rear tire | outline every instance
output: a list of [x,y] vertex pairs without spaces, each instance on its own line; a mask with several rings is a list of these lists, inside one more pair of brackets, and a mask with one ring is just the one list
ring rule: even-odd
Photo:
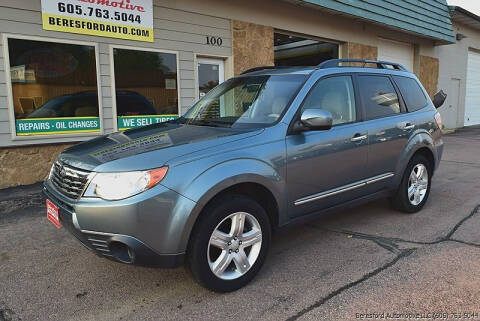
[[216,199],[204,209],[195,226],[191,236],[187,253],[187,263],[194,277],[199,284],[215,292],[231,292],[243,287],[251,281],[259,271],[265,260],[269,248],[271,236],[271,228],[268,216],[263,207],[254,200],[244,195],[233,194],[227,194]]
[[428,160],[428,159],[421,155],[415,155],[410,161],[405,171],[400,185],[394,196],[390,199],[392,206],[396,209],[406,213],[415,213],[421,210],[427,201],[430,193],[432,173],[433,173],[432,165]]

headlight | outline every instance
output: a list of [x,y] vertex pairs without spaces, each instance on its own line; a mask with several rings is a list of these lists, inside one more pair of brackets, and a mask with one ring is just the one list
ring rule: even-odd
[[153,187],[161,181],[165,176],[168,170],[168,167],[162,167],[162,168],[146,171],[127,172],[105,173],[97,173],[91,181],[83,196],[86,197],[99,197],[106,200],[118,200],[127,198],[138,194]]

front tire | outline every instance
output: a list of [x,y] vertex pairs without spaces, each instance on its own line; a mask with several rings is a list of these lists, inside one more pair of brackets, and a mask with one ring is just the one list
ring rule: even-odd
[[269,248],[271,236],[271,228],[268,216],[263,207],[254,200],[246,196],[228,194],[214,200],[202,213],[192,233],[187,252],[187,262],[194,277],[199,284],[215,292],[228,292],[236,290],[248,284],[257,274],[264,262]]
[[395,195],[391,198],[391,202],[394,208],[395,208],[406,213],[415,213],[421,210],[427,201],[430,193],[431,183],[431,179],[433,171],[432,166],[428,160],[428,159],[421,155],[415,155],[410,161],[404,173],[400,186]]

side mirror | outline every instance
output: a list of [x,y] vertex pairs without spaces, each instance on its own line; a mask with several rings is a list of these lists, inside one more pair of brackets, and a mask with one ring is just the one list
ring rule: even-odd
[[434,96],[433,103],[434,105],[437,109],[443,105],[447,97],[447,94],[442,90],[441,90]]
[[329,111],[321,109],[307,109],[302,112],[300,120],[298,125],[296,126],[298,131],[305,130],[328,130],[332,127],[333,123],[333,119],[332,115]]

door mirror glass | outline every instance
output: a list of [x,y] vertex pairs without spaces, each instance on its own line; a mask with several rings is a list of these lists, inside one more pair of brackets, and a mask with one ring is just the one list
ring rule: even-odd
[[309,130],[327,130],[331,128],[333,124],[333,119],[332,115],[329,111],[321,109],[305,109],[302,113],[300,122],[304,126]]
[[437,109],[443,105],[447,97],[447,95],[442,89],[441,91],[440,91],[434,96],[433,103],[434,105]]

